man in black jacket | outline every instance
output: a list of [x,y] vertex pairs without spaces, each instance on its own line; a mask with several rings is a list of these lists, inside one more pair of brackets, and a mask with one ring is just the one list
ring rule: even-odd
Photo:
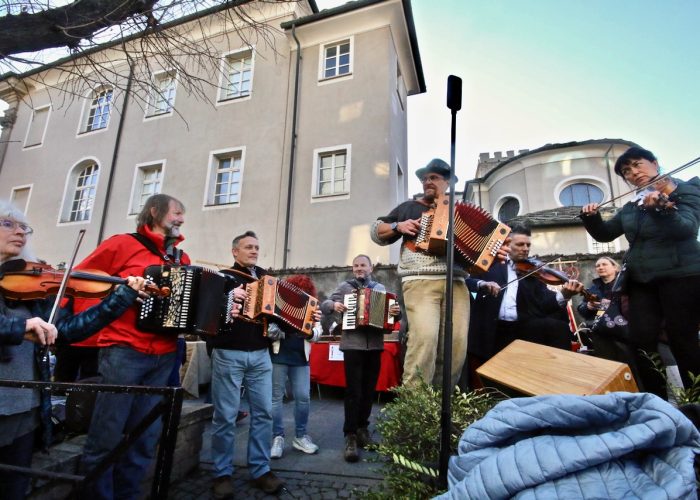
[[[217,335],[211,339],[212,355],[212,381],[211,388],[214,407],[212,442],[212,454],[214,470],[213,494],[215,498],[233,497],[234,489],[232,480],[235,431],[235,422],[240,406],[241,386],[245,384],[251,412],[247,455],[249,468],[254,485],[268,494],[277,493],[284,483],[270,470],[270,444],[272,440],[272,364],[269,352],[269,343],[262,324],[236,320],[230,334]],[[233,269],[250,276],[250,281],[258,279],[268,273],[256,265],[259,252],[259,242],[254,232],[248,231],[232,240],[232,253],[235,261]]]
[[515,268],[515,263],[528,259],[531,245],[531,233],[528,227],[517,226],[512,229],[509,259],[504,263],[496,263],[484,274],[478,278],[469,278],[466,283],[471,291],[478,292],[472,310],[468,348],[468,354],[470,370],[474,370],[515,339],[520,339],[563,349],[570,349],[572,337],[565,309],[568,299],[583,289],[583,284],[575,280],[570,280],[557,292],[549,290],[545,284],[532,275],[519,280]]

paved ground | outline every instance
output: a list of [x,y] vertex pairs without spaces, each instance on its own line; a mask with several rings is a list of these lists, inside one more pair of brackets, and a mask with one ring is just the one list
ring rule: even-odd
[[[284,498],[323,499],[352,498],[359,492],[365,492],[381,483],[382,478],[377,454],[364,451],[359,462],[353,464],[343,461],[344,440],[342,430],[344,416],[342,390],[323,386],[320,391],[314,386],[308,432],[320,449],[315,455],[307,455],[291,447],[291,439],[294,435],[293,401],[285,402],[285,414],[286,446],[283,458],[271,461],[272,470],[285,481],[286,488],[278,497]],[[170,486],[169,497],[175,500],[210,498],[212,476],[210,425],[205,434],[199,469],[187,478]],[[265,494],[249,484],[250,477],[245,463],[249,417],[237,425],[234,459],[236,470],[234,474],[235,498],[258,499],[276,497]],[[373,417],[377,414],[382,402],[374,406]]]

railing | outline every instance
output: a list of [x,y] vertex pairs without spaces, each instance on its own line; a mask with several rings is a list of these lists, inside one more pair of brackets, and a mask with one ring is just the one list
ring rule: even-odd
[[155,471],[153,478],[150,499],[166,499],[167,495],[183,399],[183,389],[179,387],[156,387],[69,383],[5,380],[0,380],[0,387],[11,387],[53,391],[61,393],[82,392],[103,392],[119,394],[139,394],[162,395],[162,399],[118,444],[96,467],[85,475],[81,475],[48,471],[9,465],[0,463],[0,470],[11,471],[37,477],[73,483],[70,498],[81,498],[85,487],[97,479],[125,453],[128,449],[149,426],[162,416],[163,424]]

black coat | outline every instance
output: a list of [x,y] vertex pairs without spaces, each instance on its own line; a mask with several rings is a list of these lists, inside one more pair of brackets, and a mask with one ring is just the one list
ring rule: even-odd
[[[499,340],[497,336],[497,327],[498,315],[505,291],[496,297],[480,292],[472,304],[468,341],[468,353],[485,360],[493,356],[499,350]],[[524,327],[542,319],[554,320],[558,322],[564,322],[562,326],[568,328],[566,313],[559,305],[556,299],[556,293],[548,289],[546,285],[532,276],[519,281],[516,302],[518,321]],[[466,281],[470,291],[476,291],[477,280],[494,281],[502,287],[507,284],[507,265],[503,263],[496,263],[485,273],[477,278],[470,278]]]

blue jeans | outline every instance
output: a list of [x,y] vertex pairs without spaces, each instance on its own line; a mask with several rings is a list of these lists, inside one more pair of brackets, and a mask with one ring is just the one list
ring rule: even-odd
[[233,459],[235,440],[235,423],[240,404],[241,386],[244,382],[250,409],[250,429],[247,450],[247,460],[252,478],[257,478],[270,471],[270,448],[272,437],[272,365],[268,349],[249,351],[222,349],[214,349],[212,356],[212,377],[211,388],[214,410],[212,430],[212,454],[214,469],[214,477],[229,476],[233,474]]
[[300,438],[306,435],[310,404],[310,365],[295,366],[273,363],[273,387],[272,400],[273,436],[284,436],[283,407],[283,400],[287,378],[290,379],[294,401],[295,435]]
[[[129,432],[160,402],[161,396],[126,394],[98,393],[82,459],[82,469],[88,473],[119,443],[124,433]],[[85,496],[92,500],[117,498],[122,499],[140,498],[141,482],[155,455],[156,446],[161,430],[161,419],[159,418],[150,426],[124,454],[120,456],[116,464],[108,469],[97,481],[87,486]],[[125,346],[111,346],[99,350],[99,370],[105,384],[111,384],[145,386],[164,386],[172,369],[175,357],[175,352],[162,355],[151,355],[142,353]]]

